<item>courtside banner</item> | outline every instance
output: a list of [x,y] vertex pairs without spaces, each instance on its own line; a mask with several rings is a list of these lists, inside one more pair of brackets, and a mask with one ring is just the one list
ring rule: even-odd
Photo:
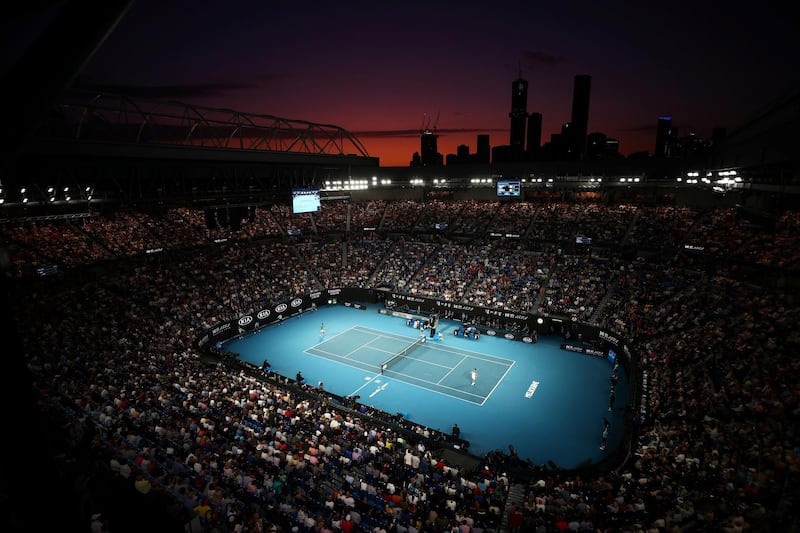
[[253,313],[243,315],[236,319],[219,324],[209,329],[195,342],[199,348],[204,348],[256,330],[282,320],[301,314],[306,311],[314,309],[320,305],[325,305],[327,298],[336,296],[340,294],[340,289],[332,289],[328,291],[316,291],[307,295],[299,296],[267,308],[263,308]]

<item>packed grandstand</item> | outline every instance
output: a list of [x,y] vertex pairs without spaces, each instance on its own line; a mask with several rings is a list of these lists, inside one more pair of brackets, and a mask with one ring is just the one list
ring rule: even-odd
[[[581,531],[786,531],[798,525],[795,508],[800,482],[798,322],[797,281],[800,270],[800,211],[787,209],[768,217],[736,206],[620,205],[599,201],[381,200],[327,200],[321,211],[297,215],[283,203],[250,209],[240,225],[211,220],[203,210],[181,207],[147,210],[123,209],[66,218],[5,220],[0,226],[7,253],[14,325],[48,441],[48,459],[66,509],[62,521],[88,529],[90,522],[104,521],[108,530],[331,532],[455,532],[459,533]],[[646,375],[647,395],[639,389],[630,444],[616,461],[597,467],[567,471],[548,464],[519,463],[501,449],[480,458],[480,467],[470,471],[447,464],[441,434],[414,424],[401,427],[386,413],[357,411],[302,383],[220,360],[198,348],[196,339],[217,325],[268,306],[330,287],[386,287],[398,293],[593,324],[629,340],[638,379]]]

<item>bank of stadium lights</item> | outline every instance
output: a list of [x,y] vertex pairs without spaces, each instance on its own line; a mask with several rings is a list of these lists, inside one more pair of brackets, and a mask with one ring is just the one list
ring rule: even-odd
[[425,183],[423,179],[419,178],[413,178],[409,180],[409,184],[413,186],[424,186]]
[[707,171],[703,172],[695,171],[690,171],[686,173],[685,179],[680,176],[676,178],[676,182],[684,182],[688,184],[696,184],[701,183],[713,186],[715,190],[726,187],[735,187],[743,181],[736,170],[726,170],[722,171]]
[[621,177],[618,182],[625,183],[639,183],[640,181],[640,177]]
[[347,190],[365,190],[369,188],[369,184],[367,179],[350,179],[346,180],[333,180],[324,182],[324,190],[338,191]]
[[[701,174],[697,171],[690,171],[686,173],[686,178],[685,183],[690,184],[694,184],[698,183],[698,179]],[[679,176],[677,179],[678,182],[682,182],[683,178]]]
[[493,186],[494,182],[493,182],[492,178],[473,178],[470,180],[470,184],[480,186]]
[[376,176],[372,176],[370,182],[371,180],[371,186],[373,187],[384,186],[389,186],[392,184],[392,180],[388,178],[379,178]]

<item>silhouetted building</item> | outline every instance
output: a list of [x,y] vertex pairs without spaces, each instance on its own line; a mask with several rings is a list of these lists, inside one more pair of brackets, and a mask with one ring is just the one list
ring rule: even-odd
[[707,153],[710,147],[710,141],[700,137],[693,133],[687,135],[679,138],[673,136],[668,143],[668,149],[669,157],[674,158],[691,158],[703,155]]
[[446,165],[470,164],[475,156],[470,154],[469,145],[461,145],[457,146],[456,154],[447,154],[445,157],[445,161]]
[[586,159],[602,159],[604,156],[607,139],[605,134],[598,132],[593,132],[587,136],[587,146]]
[[499,146],[491,147],[491,158],[492,164],[506,163],[515,161],[512,155],[512,151],[510,145],[503,145]]
[[658,120],[655,149],[653,156],[657,158],[664,158],[669,157],[670,140],[673,135],[672,124],[672,116],[660,116]]
[[619,140],[615,138],[606,138],[604,154],[604,159],[618,159],[622,158],[622,157],[619,151]]
[[570,122],[562,124],[560,133],[551,136],[551,142],[553,149],[553,155],[555,160],[565,160],[570,158],[572,137],[572,126]]
[[527,102],[528,82],[521,78],[512,82],[512,94],[511,109],[509,116],[511,120],[510,127],[510,147],[512,157],[517,157],[521,160],[525,147],[525,140],[527,117]]
[[575,159],[580,160],[584,159],[586,152],[586,139],[588,128],[589,105],[590,101],[591,83],[591,75],[575,75],[574,82],[572,112],[570,134],[570,145],[568,153],[570,159]]
[[535,155],[539,150],[541,146],[542,126],[542,114],[537,112],[529,114],[527,128],[527,152],[532,155]]
[[607,160],[620,159],[619,148],[619,140],[607,137],[604,133],[598,132],[593,132],[587,135],[586,160]]
[[480,164],[489,164],[490,162],[491,151],[490,148],[490,136],[487,134],[479,134],[477,137],[477,152],[476,156],[477,160],[476,162]]
[[423,131],[421,138],[421,151],[420,162],[421,166],[443,166],[443,157],[438,151],[438,135],[429,129]]

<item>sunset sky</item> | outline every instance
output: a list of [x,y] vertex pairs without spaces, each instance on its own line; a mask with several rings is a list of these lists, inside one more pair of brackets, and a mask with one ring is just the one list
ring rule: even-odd
[[[797,19],[782,4],[754,3],[611,1],[514,1],[296,2],[239,1],[229,2],[190,2],[142,0],[136,2],[81,72],[78,84],[108,87],[129,94],[341,126],[356,135],[382,166],[407,166],[414,152],[420,151],[419,135],[424,125],[437,128],[440,152],[447,156],[464,143],[475,153],[477,134],[489,134],[491,146],[509,144],[511,83],[520,75],[529,82],[528,111],[543,113],[543,142],[570,120],[573,78],[577,74],[592,75],[589,129],[619,139],[622,154],[654,150],[657,117],[668,114],[681,135],[692,132],[707,138],[715,126],[734,130],[777,97],[798,89],[800,68]],[[2,20],[0,68],[13,63],[57,5]]]

